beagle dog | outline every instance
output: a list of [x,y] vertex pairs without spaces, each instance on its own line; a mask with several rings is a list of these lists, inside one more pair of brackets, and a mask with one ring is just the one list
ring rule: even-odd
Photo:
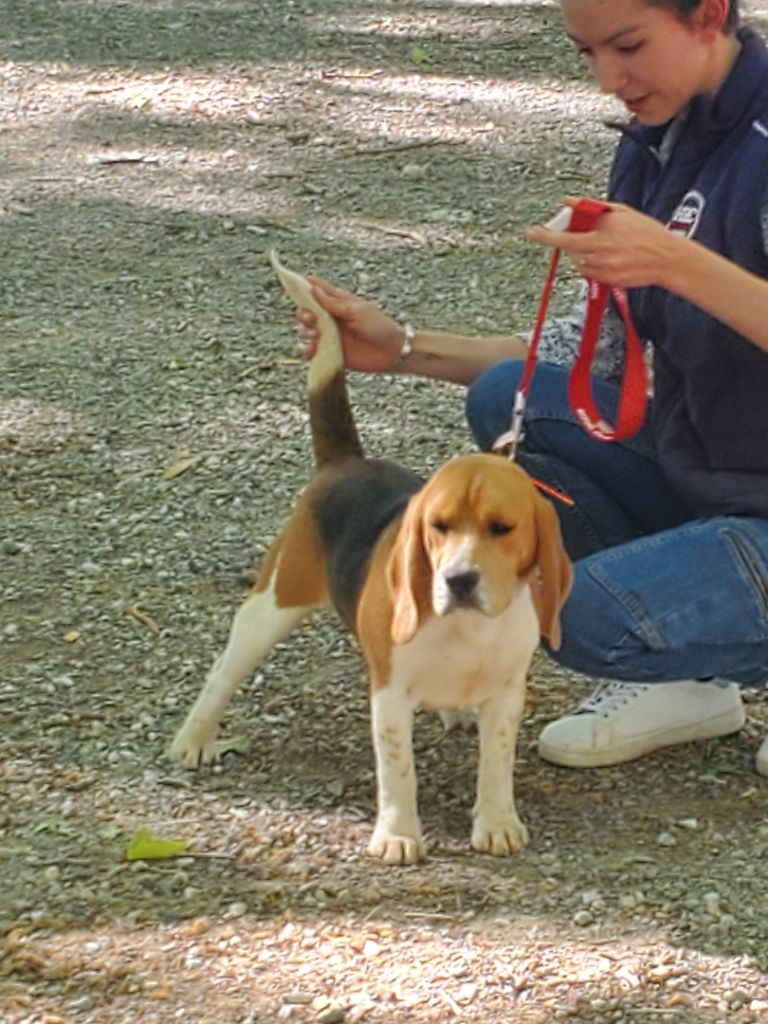
[[341,346],[335,324],[313,299],[307,281],[272,261],[295,304],[315,311],[321,336],[309,372],[310,422],[318,470],[267,554],[257,582],[235,616],[227,646],[217,660],[171,747],[171,757],[190,768],[215,761],[218,724],[239,683],[316,607],[330,602],[357,636],[369,669],[373,743],[376,761],[378,814],[367,852],[389,864],[412,864],[426,854],[418,813],[411,724],[416,709],[477,709],[480,751],[471,841],[474,850],[505,856],[527,843],[527,831],[516,811],[513,788],[513,763],[530,662],[542,634],[555,649],[560,643],[559,613],[571,585],[571,566],[563,547],[556,514],[521,468],[499,455],[476,454],[452,458],[426,482],[391,461],[364,458],[348,404]]

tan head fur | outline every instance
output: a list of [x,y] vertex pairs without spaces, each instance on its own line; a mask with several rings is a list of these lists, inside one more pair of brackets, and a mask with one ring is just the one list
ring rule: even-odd
[[503,612],[523,585],[530,584],[541,632],[555,648],[560,644],[559,612],[571,585],[571,565],[563,549],[556,512],[536,491],[529,477],[520,467],[497,455],[468,455],[451,460],[439,469],[408,505],[387,565],[387,579],[393,605],[392,640],[399,645],[411,639],[429,614],[443,615],[457,607],[473,608],[490,617]]

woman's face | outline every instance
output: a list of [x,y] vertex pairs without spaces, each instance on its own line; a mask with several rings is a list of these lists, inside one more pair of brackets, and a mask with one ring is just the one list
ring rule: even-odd
[[615,95],[642,124],[661,125],[682,111],[696,94],[717,90],[724,76],[723,51],[735,40],[724,35],[717,26],[699,24],[704,8],[711,9],[711,0],[704,0],[689,22],[668,7],[648,4],[645,0],[561,0],[566,30],[584,56],[588,67],[603,92]]

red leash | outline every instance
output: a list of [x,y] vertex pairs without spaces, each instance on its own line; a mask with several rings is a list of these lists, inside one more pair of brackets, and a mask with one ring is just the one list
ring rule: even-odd
[[[620,440],[635,435],[644,421],[647,405],[647,370],[641,345],[631,318],[625,289],[601,284],[588,279],[587,310],[579,351],[568,381],[568,398],[576,418],[592,437],[602,441]],[[616,425],[609,424],[597,408],[591,387],[591,369],[599,336],[599,331],[609,295],[613,297],[625,326],[626,355]],[[497,439],[493,450],[505,452],[513,460],[523,433],[524,414],[537,359],[538,348],[554,284],[561,251],[554,249],[542,294],[524,368],[515,396],[511,428]],[[571,210],[568,231],[583,232],[593,230],[599,217],[611,211],[610,205],[597,200],[581,199]],[[534,479],[537,487],[567,504],[575,504],[571,498]]]

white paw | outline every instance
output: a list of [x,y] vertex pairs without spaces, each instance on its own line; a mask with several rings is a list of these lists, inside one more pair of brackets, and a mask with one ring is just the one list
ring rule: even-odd
[[523,848],[529,842],[528,830],[515,813],[509,813],[504,815],[491,818],[479,816],[475,819],[472,831],[471,842],[472,847],[479,852],[486,853],[496,856],[506,856]]
[[183,726],[177,734],[170,748],[169,753],[170,758],[188,769],[196,769],[201,766],[211,764],[218,760],[218,754],[216,746],[216,740],[217,730],[204,727],[202,723],[191,723]]
[[416,863],[424,858],[426,854],[425,846],[419,833],[411,834],[394,834],[385,829],[377,827],[368,845],[366,852],[371,856],[378,858],[391,865],[406,865]]

